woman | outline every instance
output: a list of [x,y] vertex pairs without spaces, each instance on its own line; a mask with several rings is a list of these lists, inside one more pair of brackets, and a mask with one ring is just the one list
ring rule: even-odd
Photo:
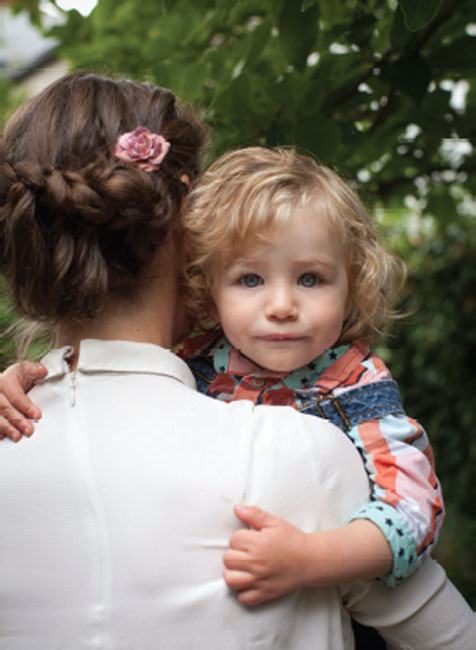
[[[111,648],[124,650],[162,648],[319,648],[333,650],[354,647],[350,625],[341,600],[358,620],[374,625],[391,641],[402,638],[408,647],[470,649],[472,614],[438,568],[430,563],[391,595],[375,583],[342,590],[332,588],[300,591],[249,614],[226,588],[221,576],[221,556],[236,525],[231,504],[240,502],[257,504],[309,531],[338,526],[368,497],[366,479],[359,457],[346,439],[333,426],[280,407],[255,407],[245,401],[227,405],[196,394],[189,369],[168,350],[183,324],[178,285],[177,215],[189,181],[196,175],[203,130],[177,106],[172,93],[152,86],[76,73],[61,79],[22,107],[5,127],[0,154],[0,232],[1,266],[18,312],[56,332],[57,347],[44,360],[49,376],[31,395],[44,412],[35,436],[19,445],[4,440],[0,460],[0,650]],[[442,645],[449,624],[455,635],[450,644]]]

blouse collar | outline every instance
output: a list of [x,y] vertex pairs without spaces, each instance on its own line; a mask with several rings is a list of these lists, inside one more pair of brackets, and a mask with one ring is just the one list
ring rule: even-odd
[[[100,372],[123,373],[141,373],[162,375],[173,378],[190,387],[195,389],[195,381],[191,372],[185,363],[169,350],[153,344],[128,341],[116,341],[92,339],[81,340],[78,362],[76,371],[84,374]],[[42,363],[49,369],[47,379],[55,379],[70,371],[68,360],[73,354],[73,349],[70,345],[51,351],[42,359]]]

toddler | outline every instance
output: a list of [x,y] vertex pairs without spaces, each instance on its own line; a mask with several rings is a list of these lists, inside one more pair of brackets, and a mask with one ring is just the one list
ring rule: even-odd
[[[422,425],[405,415],[396,384],[382,360],[369,349],[388,319],[395,315],[391,308],[403,276],[403,265],[381,246],[360,198],[333,172],[292,150],[251,147],[226,154],[208,169],[189,194],[184,209],[185,283],[192,312],[205,329],[184,340],[177,351],[192,368],[200,391],[222,400],[248,399],[257,404],[290,405],[304,413],[327,418],[343,430],[360,453],[369,477],[371,499],[352,517],[352,523],[334,534],[299,535],[290,525],[256,509],[237,506],[237,515],[253,529],[236,532],[225,557],[225,579],[239,591],[241,601],[252,605],[305,584],[335,583],[379,574],[384,565],[389,569],[381,579],[392,586],[411,574],[434,545],[443,519],[442,494],[435,474],[431,449]],[[352,550],[353,563],[338,561],[344,548]],[[386,541],[387,560],[374,533]]]
[[[270,514],[250,506],[236,505],[235,512],[247,527],[234,533],[224,559],[226,581],[249,606],[275,598],[302,586],[339,583],[364,578],[380,577],[387,585],[394,585],[410,575],[434,546],[444,517],[440,485],[435,475],[431,448],[422,426],[404,414],[397,386],[382,360],[369,349],[393,313],[392,305],[403,276],[403,265],[381,246],[359,197],[333,172],[291,149],[251,147],[225,154],[204,173],[187,197],[183,212],[185,264],[184,283],[188,307],[200,328],[178,345],[177,352],[190,365],[201,393],[227,401],[246,398],[257,404],[289,405],[304,413],[326,418],[342,429],[358,450],[370,480],[370,501],[355,513],[348,525],[335,531],[303,532]],[[2,409],[3,415],[19,422],[14,412]]]

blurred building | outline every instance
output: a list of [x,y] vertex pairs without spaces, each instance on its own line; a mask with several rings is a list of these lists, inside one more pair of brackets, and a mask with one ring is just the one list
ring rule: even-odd
[[[21,86],[28,96],[35,94],[67,71],[67,64],[57,59],[55,55],[57,40],[45,37],[38,29],[31,25],[27,12],[14,15],[9,8],[10,0],[0,0],[0,76],[8,79]],[[45,22],[48,26],[48,17]]]

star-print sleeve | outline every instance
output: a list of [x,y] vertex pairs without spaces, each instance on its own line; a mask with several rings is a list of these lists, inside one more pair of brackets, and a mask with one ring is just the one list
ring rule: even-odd
[[365,421],[353,427],[347,433],[361,454],[371,484],[371,500],[357,511],[351,519],[365,518],[374,522],[383,532],[393,551],[394,561],[392,572],[381,579],[388,585],[395,585],[411,574],[432,549],[437,539],[444,515],[442,494],[439,482],[435,474],[432,450],[427,435],[419,423],[403,414],[383,416],[379,419]]

